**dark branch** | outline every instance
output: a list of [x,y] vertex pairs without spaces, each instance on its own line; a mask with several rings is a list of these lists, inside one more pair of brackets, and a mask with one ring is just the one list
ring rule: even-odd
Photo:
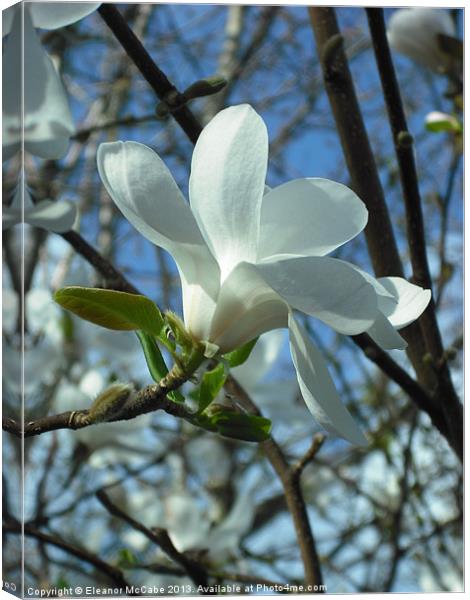
[[60,235],[84,258],[85,258],[90,265],[94,267],[97,272],[105,279],[107,286],[114,290],[123,291],[130,293],[139,293],[137,289],[114,267],[110,261],[106,259],[94,248],[78,233],[74,231],[70,231]]
[[[317,552],[316,545],[302,491],[300,483],[300,474],[295,467],[291,468],[278,444],[271,437],[266,441],[261,443],[260,445],[269,462],[278,476],[282,484],[288,509],[292,516],[293,521],[304,569],[306,583],[318,589],[323,585],[323,580],[319,556]],[[236,397],[242,406],[251,414],[262,416],[260,411],[243,388],[233,377],[229,376],[225,385],[228,392]]]
[[[428,289],[432,289],[432,280],[427,259],[425,233],[421,199],[412,143],[402,143],[403,138],[410,138],[404,108],[387,38],[383,9],[371,8],[366,9],[377,64],[392,132],[406,211],[407,234],[414,279],[418,284]],[[436,315],[434,300],[432,299],[419,321],[427,349],[431,356],[437,373],[438,385],[435,395],[440,401],[439,405],[447,421],[448,431],[447,437],[459,456],[463,455],[463,411],[451,379]]]
[[[353,188],[365,203],[369,212],[369,221],[365,230],[366,240],[376,276],[404,276],[377,168],[362,116],[354,85],[342,44],[338,43],[340,33],[334,9],[326,7],[310,7],[309,12],[321,62],[325,85],[351,179]],[[447,366],[444,360],[441,373],[437,362],[433,365],[424,360],[429,342],[429,336],[439,336],[439,331],[426,325],[429,313],[434,320],[435,314],[432,306],[422,316],[425,332],[421,330],[419,322],[412,324],[402,332],[408,343],[407,352],[422,386],[427,390],[431,402],[427,408],[421,406],[429,415],[441,413],[446,422],[440,430],[456,454],[462,458],[462,409],[446,371]],[[432,351],[433,360],[438,361],[443,353],[438,356]],[[432,341],[435,348],[439,347],[437,338]]]
[[[101,16],[143,76],[150,85],[160,100],[166,101],[169,95],[177,95],[181,94],[158,67],[140,41],[127,24],[115,5],[103,3],[98,10]],[[201,125],[188,107],[184,105],[171,113],[191,141],[195,143],[202,130]]]
[[155,528],[149,529],[142,524],[131,517],[114,504],[102,489],[97,494],[98,499],[108,511],[109,513],[126,522],[134,529],[139,531],[155,544],[160,547],[165,554],[184,569],[185,574],[190,577],[196,586],[207,586],[207,574],[205,569],[198,563],[190,559],[184,554],[179,552],[175,547],[166,530],[159,528]]
[[[167,399],[166,394],[180,387],[185,380],[184,378],[174,379],[170,385],[151,384],[137,393],[130,404],[125,405],[121,412],[110,421],[130,420],[140,415],[158,410],[162,410],[176,417],[191,420],[191,415],[184,406]],[[93,425],[88,418],[89,412],[86,408],[82,410],[71,411],[44,417],[26,423],[23,431],[20,424],[13,419],[4,416],[2,425],[4,430],[17,436],[31,437],[55,430],[62,429],[70,429],[74,430]]]
[[[61,549],[67,553],[72,555],[79,559],[92,565],[98,570],[106,575],[114,584],[118,585],[124,594],[130,586],[119,569],[105,562],[95,555],[81,548],[76,547],[60,538],[41,531],[33,526],[28,525],[24,525],[24,535],[54,546]],[[22,535],[22,524],[14,520],[8,520],[3,526],[3,533],[12,533]]]

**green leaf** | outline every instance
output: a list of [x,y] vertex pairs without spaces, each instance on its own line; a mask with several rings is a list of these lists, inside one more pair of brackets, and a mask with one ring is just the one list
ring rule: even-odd
[[60,575],[57,580],[54,587],[58,589],[65,589],[70,587],[70,584],[66,577],[62,575]]
[[269,419],[262,417],[238,413],[228,410],[218,412],[211,417],[211,422],[216,428],[219,434],[228,437],[251,442],[261,442],[267,440],[270,434],[272,425]]
[[54,294],[55,301],[64,308],[72,312],[81,318],[108,329],[125,331],[136,330],[141,330],[159,337],[164,324],[163,318],[157,306],[148,298],[144,296],[111,290],[73,286],[60,289]]
[[118,553],[118,559],[117,563],[119,567],[123,568],[135,566],[137,564],[137,560],[135,556],[132,551],[126,548],[121,548]]
[[214,369],[205,372],[202,378],[199,390],[198,399],[198,412],[201,412],[210,405],[213,400],[217,397],[225,382],[227,375],[225,367],[221,362]]
[[[151,376],[154,381],[158,383],[168,373],[168,369],[160,350],[153,336],[144,331],[138,330],[136,333],[142,347],[148,368]],[[179,403],[184,402],[184,398],[182,394],[176,390],[167,394],[168,397],[172,400]]]
[[224,357],[228,362],[228,363],[231,368],[236,367],[242,364],[247,360],[251,353],[258,339],[258,337],[252,340],[239,348],[231,352],[224,355]]

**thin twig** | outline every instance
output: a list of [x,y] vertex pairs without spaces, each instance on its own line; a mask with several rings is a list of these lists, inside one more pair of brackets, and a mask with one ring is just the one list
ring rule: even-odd
[[[166,396],[169,392],[178,389],[186,379],[182,377],[167,385],[152,384],[137,392],[129,406],[125,406],[119,414],[112,418],[109,422],[128,420],[144,414],[158,410],[162,410],[176,417],[191,420],[192,414],[182,405],[167,399]],[[89,414],[88,408],[83,410],[71,411],[44,417],[25,423],[24,431],[18,422],[8,417],[2,416],[2,426],[4,430],[18,437],[30,437],[61,429],[68,429],[75,430],[94,425],[87,418]]]
[[107,494],[101,489],[96,495],[99,500],[108,511],[109,513],[126,522],[134,529],[139,531],[155,544],[160,547],[163,552],[176,563],[182,567],[186,575],[193,581],[196,586],[207,586],[207,572],[200,564],[190,559],[184,554],[178,551],[174,545],[166,530],[161,528],[155,528],[149,529],[123,511],[111,501]]
[[[260,444],[263,451],[280,480],[283,487],[287,505],[292,517],[302,560],[304,566],[305,580],[306,584],[312,586],[317,590],[322,590],[323,580],[319,556],[317,552],[316,545],[303,495],[300,484],[300,477],[289,465],[281,449],[274,439],[271,437]],[[251,414],[261,415],[260,411],[240,384],[233,377],[229,376],[226,383],[226,388],[229,393],[235,396],[242,406]]]
[[116,269],[110,261],[105,258],[94,248],[78,233],[74,231],[70,231],[60,235],[84,258],[85,258],[90,265],[94,267],[97,272],[104,278],[108,286],[112,289],[120,291],[124,291],[130,293],[139,293],[136,287],[127,280],[121,272]]
[[[154,91],[160,100],[165,101],[170,94],[180,94],[176,88],[158,67],[137,37],[130,28],[114,4],[103,3],[98,9],[100,15],[106,23],[131,59]],[[195,143],[203,129],[189,108],[184,104],[182,107],[171,112],[173,116],[191,141]]]
[[[131,587],[125,579],[121,571],[117,568],[107,563],[95,555],[81,548],[76,547],[60,538],[41,531],[33,526],[28,525],[24,525],[24,535],[54,546],[61,549],[67,553],[72,555],[79,559],[92,565],[99,571],[105,574],[114,584],[118,585],[124,594]],[[3,533],[8,533],[23,534],[22,524],[14,520],[8,520],[3,526]],[[133,596],[138,594],[132,593]]]
[[[370,256],[376,276],[404,276],[377,168],[365,127],[349,67],[342,45],[337,42],[340,33],[334,9],[326,7],[309,7],[309,13],[321,61],[325,84],[333,114],[351,179],[353,188],[365,203],[369,211],[369,219],[365,233]],[[401,331],[408,344],[407,352],[422,386],[427,390],[430,400],[429,407],[419,406],[431,417],[442,411],[442,405],[447,403],[446,395],[437,394],[439,387],[439,375],[435,366],[424,360],[427,351],[421,328],[418,321]],[[462,439],[456,430],[462,422],[460,403],[451,396],[449,402],[455,412],[453,427],[448,417],[446,423],[439,429],[457,455],[462,458]],[[333,45],[335,50],[328,50]]]
[[291,467],[292,475],[295,477],[299,478],[306,467],[309,463],[313,461],[318,452],[319,452],[325,441],[326,437],[324,434],[316,434],[313,439],[311,445],[305,454]]
[[[383,9],[375,8],[366,9],[375,55],[392,132],[406,211],[407,235],[414,280],[423,287],[432,290],[432,281],[427,258],[425,232],[421,199],[415,161],[413,144],[402,142],[410,138],[404,108],[387,38]],[[436,369],[438,386],[435,395],[438,399],[448,426],[447,438],[458,455],[463,456],[463,419],[462,406],[457,396],[451,377],[437,320],[434,301],[432,298],[419,321],[426,347],[432,358]]]

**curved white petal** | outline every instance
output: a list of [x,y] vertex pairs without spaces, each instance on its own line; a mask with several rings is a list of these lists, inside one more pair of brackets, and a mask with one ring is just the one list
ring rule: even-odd
[[301,392],[307,406],[317,422],[328,431],[345,439],[355,445],[363,446],[368,444],[366,439],[341,401],[334,385],[323,357],[320,352],[311,341],[306,331],[297,322],[290,312],[289,317],[290,345],[292,358],[297,373],[297,377]]
[[155,152],[143,144],[132,142],[114,142],[99,145],[97,161],[99,174],[108,192],[122,213],[137,230],[150,241],[168,251],[176,261],[183,283],[185,322],[195,323],[200,312],[208,304],[212,304],[217,294],[219,285],[219,270],[203,239],[193,215],[165,164]]
[[359,272],[346,262],[326,257],[301,257],[259,264],[256,267],[266,282],[291,306],[323,321],[338,332],[351,335],[363,332],[370,328],[377,318],[377,296],[374,289]]
[[226,109],[217,114],[204,129],[197,142],[193,155],[189,186],[191,207],[206,241],[220,265],[223,280],[237,263],[244,261],[255,262],[257,249],[261,201],[263,196],[267,165],[268,149],[268,140],[266,127],[260,116],[247,104]]
[[77,211],[76,207],[71,201],[65,201],[53,202],[49,200],[44,200],[36,205],[31,209],[24,212],[24,221],[28,224],[58,233],[69,231],[72,227],[76,217]]
[[316,178],[294,180],[273,189],[264,196],[261,209],[260,238],[258,252],[258,260],[268,257],[309,256],[323,256],[355,237],[364,229],[368,218],[368,212],[364,204],[352,190],[341,184],[326,179]]
[[379,310],[379,314],[373,326],[366,331],[374,341],[385,350],[398,349],[402,350],[406,348],[407,344],[387,318]]
[[39,28],[48,29],[54,29],[66,26],[75,22],[83,18],[97,9],[101,3],[85,2],[32,2],[25,5],[29,8],[34,26]]
[[[50,58],[43,48],[31,22],[29,12],[24,10],[24,141],[26,150],[42,158],[53,159],[63,158],[67,150],[70,136],[75,132],[73,120],[69,108],[67,96],[59,76]],[[21,11],[16,11],[11,32],[7,41],[3,59],[3,135],[4,161],[19,151],[22,126],[19,109],[21,105],[21,64],[22,52]]]
[[223,284],[220,291],[214,316],[212,321],[209,341],[219,345],[222,353],[228,352],[246,343],[261,334],[287,325],[287,305],[263,280],[259,275],[255,266],[247,263],[241,263],[232,272]]
[[431,299],[431,291],[410,283],[403,278],[395,277],[386,277],[377,279],[379,283],[394,297],[395,301],[382,297],[378,297],[379,309],[388,319],[395,328],[400,329],[405,327],[414,321],[421,315],[428,305]]

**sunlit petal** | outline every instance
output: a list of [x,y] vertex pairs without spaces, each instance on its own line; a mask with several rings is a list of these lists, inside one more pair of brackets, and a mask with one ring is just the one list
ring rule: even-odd
[[311,256],[323,256],[358,235],[364,228],[367,222],[368,213],[364,204],[351,189],[341,184],[325,179],[311,178],[294,180],[271,190],[263,198],[261,213],[258,260],[268,257]]
[[[176,262],[183,280],[185,315],[190,310],[199,313],[195,306],[196,301],[203,307],[206,298],[215,298],[218,290],[219,270],[204,241],[190,209],[168,169],[158,155],[146,146],[135,142],[115,142],[101,144],[98,151],[98,169],[104,185],[118,207],[130,223],[151,242],[165,249],[172,255]],[[195,317],[190,317],[192,323]]]
[[387,318],[379,311],[378,316],[372,327],[367,330],[367,332],[375,342],[385,350],[398,349],[404,349],[408,346],[406,342],[396,330]]
[[302,257],[265,263],[257,265],[258,270],[268,284],[291,306],[321,320],[340,333],[353,334],[364,332],[372,326],[377,316],[377,296],[373,288],[359,272],[346,262],[326,257]]
[[287,305],[263,280],[259,275],[255,266],[247,263],[240,263],[222,285],[217,302],[217,306],[211,326],[210,340],[221,347],[222,352],[228,352],[267,331],[287,326]]
[[191,206],[200,228],[209,246],[221,267],[223,280],[237,263],[245,260],[251,262],[256,260],[261,202],[263,196],[267,165],[268,143],[266,127],[260,116],[249,105],[240,105],[223,110],[205,127],[197,142],[193,155],[189,188]]
[[347,410],[342,404],[321,353],[310,340],[307,333],[294,318],[292,314],[289,314],[290,347],[293,361],[297,374],[298,381],[302,395],[309,409],[317,422],[328,431],[343,438],[356,445],[367,445],[366,439]]
[[380,311],[386,316],[395,328],[400,329],[408,325],[419,317],[424,311],[428,305],[431,299],[431,291],[410,283],[403,278],[395,277],[387,277],[383,278],[379,278],[378,282],[394,297],[395,301],[383,297],[378,299]]

